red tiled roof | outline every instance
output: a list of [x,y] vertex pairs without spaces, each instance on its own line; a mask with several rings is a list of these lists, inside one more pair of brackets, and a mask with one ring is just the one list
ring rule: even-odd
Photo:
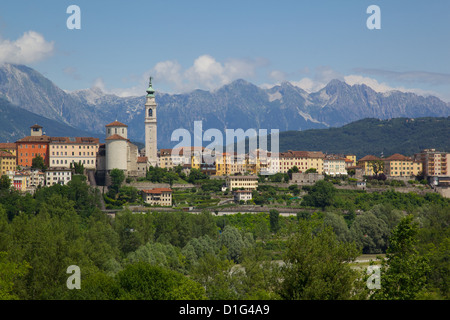
[[128,126],[116,120],[116,121],[113,122],[105,126],[106,127],[111,127],[115,126],[122,127],[128,127]]
[[66,143],[81,144],[85,143],[88,144],[90,143],[99,144],[99,138],[87,137],[73,137],[75,138],[67,137],[50,137],[50,143]]
[[381,159],[375,156],[371,155],[366,155],[366,156],[360,159],[359,161],[368,161],[381,160]]
[[21,139],[17,141],[16,142],[16,143],[31,142],[40,142],[47,143],[50,141],[50,137],[45,135],[41,135],[43,136],[28,136]]
[[397,153],[392,155],[391,156],[384,159],[386,161],[410,161],[411,159],[403,155]]
[[323,158],[326,156],[320,151],[295,151],[289,150],[288,152],[280,153],[280,157],[289,158]]
[[153,188],[155,189],[143,190],[141,191],[148,194],[161,194],[163,192],[172,192],[172,189],[168,188]]
[[16,149],[16,144],[14,143],[0,143],[0,149]]
[[129,140],[117,134],[113,134],[115,135],[112,135],[105,139],[106,140]]
[[147,157],[138,157],[137,159],[137,163],[147,163],[148,159]]

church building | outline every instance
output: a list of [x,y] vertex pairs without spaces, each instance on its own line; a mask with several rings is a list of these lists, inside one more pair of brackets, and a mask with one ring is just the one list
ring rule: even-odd
[[134,177],[136,178],[145,176],[149,166],[159,166],[157,147],[157,122],[156,111],[157,105],[155,101],[155,92],[152,87],[152,78],[150,78],[149,87],[147,91],[145,107],[145,156],[140,156],[138,147],[128,140],[128,126],[116,120],[116,121],[106,125],[106,133],[105,144],[100,145],[97,160],[97,183],[102,184],[102,180],[107,186],[109,180],[108,176],[112,169],[118,169],[124,171],[126,177]]

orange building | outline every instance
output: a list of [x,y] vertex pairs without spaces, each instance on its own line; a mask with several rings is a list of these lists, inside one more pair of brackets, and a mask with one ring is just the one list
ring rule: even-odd
[[48,149],[49,147],[50,137],[42,134],[42,127],[38,125],[31,126],[31,135],[17,141],[16,140],[17,150],[17,165],[24,167],[31,167],[33,159],[39,155],[43,158],[46,166],[49,166],[49,154]]

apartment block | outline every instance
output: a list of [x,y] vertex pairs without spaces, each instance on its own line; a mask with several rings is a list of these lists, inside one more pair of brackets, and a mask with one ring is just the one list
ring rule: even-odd
[[441,152],[434,149],[424,149],[419,153],[414,155],[414,160],[418,161],[418,162],[422,163],[422,167],[424,176],[446,176],[450,175],[449,167],[450,157],[450,153],[445,152]]

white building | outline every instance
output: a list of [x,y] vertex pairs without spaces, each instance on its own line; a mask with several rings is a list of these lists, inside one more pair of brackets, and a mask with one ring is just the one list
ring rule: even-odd
[[234,201],[237,202],[244,201],[248,201],[252,199],[252,191],[250,190],[235,190],[237,191],[233,191],[234,197]]
[[334,176],[339,175],[347,175],[346,164],[345,159],[346,158],[333,155],[326,155],[323,161],[323,173],[326,174]]
[[71,181],[72,177],[72,173],[70,169],[63,167],[56,167],[52,168],[49,168],[45,173],[45,182],[46,186],[52,186],[56,184],[65,185],[66,185]]

